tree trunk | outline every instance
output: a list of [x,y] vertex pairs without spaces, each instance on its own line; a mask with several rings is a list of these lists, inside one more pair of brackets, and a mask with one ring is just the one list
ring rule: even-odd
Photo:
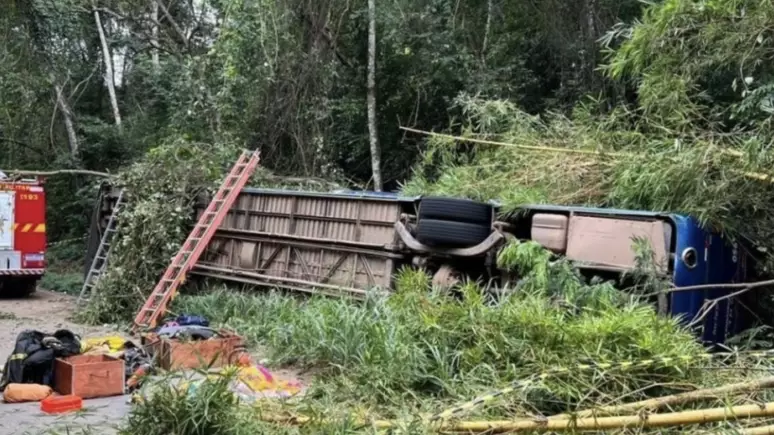
[[173,18],[169,11],[161,2],[161,0],[153,0],[157,7],[159,7],[168,21],[169,21],[172,27],[178,35],[186,48],[188,48],[189,42],[187,37],[185,33],[177,22]]
[[493,11],[493,0],[488,0],[487,5],[487,14],[483,39],[481,51],[481,55],[482,63],[485,64],[486,62],[486,53],[490,31],[491,31],[491,23]]
[[376,68],[375,64],[376,58],[376,45],[375,0],[368,0],[368,18],[369,22],[368,35],[368,60],[367,83],[367,103],[369,136],[373,178],[375,191],[382,191],[383,187],[381,169],[381,156],[378,137],[376,109],[376,89],[375,78]]
[[107,85],[115,122],[118,127],[121,127],[121,117],[116,96],[114,76],[113,65],[111,56],[102,25],[99,13],[96,9],[93,12],[98,32],[102,48],[105,67],[105,81]]
[[586,18],[586,37],[587,41],[585,51],[584,62],[584,68],[583,72],[586,77],[587,90],[594,86],[597,49],[597,40],[598,36],[596,26],[596,9],[597,7],[596,0],[585,0]]
[[158,33],[159,29],[158,22],[159,5],[154,1],[152,3],[152,10],[151,14],[153,23],[151,32],[151,41],[153,46],[152,51],[152,63],[155,73],[159,73],[160,69],[160,65],[158,45]]
[[69,145],[70,155],[75,158],[79,155],[79,144],[75,129],[73,117],[73,113],[64,95],[62,87],[58,84],[52,74],[51,76],[52,81],[55,91],[57,104],[62,112]]

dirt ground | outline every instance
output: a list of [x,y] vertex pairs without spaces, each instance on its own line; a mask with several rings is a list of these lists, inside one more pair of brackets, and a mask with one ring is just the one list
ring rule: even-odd
[[[85,401],[83,411],[61,416],[53,416],[42,413],[38,403],[12,404],[0,403],[0,434],[48,434],[115,433],[113,427],[130,410],[125,396]],[[43,332],[52,333],[58,329],[68,329],[84,338],[120,334],[112,327],[89,327],[76,324],[68,319],[72,316],[76,298],[67,295],[39,290],[28,298],[18,299],[0,299],[0,364],[4,364],[8,356],[12,353],[17,335],[25,329],[34,329]]]
[[[54,416],[42,413],[38,403],[6,404],[0,401],[0,435],[13,434],[33,435],[42,434],[113,434],[117,432],[115,428],[128,413],[131,406],[128,402],[128,395],[84,401],[84,409],[80,412]],[[25,329],[34,329],[51,334],[58,329],[68,329],[82,338],[101,337],[112,335],[127,336],[109,325],[94,327],[80,325],[69,320],[72,316],[77,298],[59,293],[38,290],[34,295],[23,299],[8,299],[0,298],[0,365],[4,364],[8,356],[12,353],[17,335]],[[272,370],[273,375],[280,379],[297,379],[307,386],[312,374],[286,370]],[[261,360],[261,352],[251,352],[255,362]]]
[[68,319],[72,316],[75,305],[76,298],[68,295],[40,290],[27,298],[13,299],[0,298],[0,361],[4,362],[11,353],[17,336],[21,332],[26,329],[34,329],[43,332],[52,333],[58,329],[68,329],[84,338],[117,334],[116,330],[106,326],[100,327],[90,327],[76,324]]

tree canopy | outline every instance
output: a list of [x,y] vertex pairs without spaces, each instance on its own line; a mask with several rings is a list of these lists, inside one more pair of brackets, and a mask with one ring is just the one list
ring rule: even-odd
[[[457,180],[443,192],[470,195],[482,164],[493,165],[492,175],[511,181],[501,189],[477,193],[514,200],[586,203],[686,212],[752,239],[769,235],[770,190],[766,180],[773,131],[771,2],[763,0],[568,1],[482,0],[463,2],[445,0],[375,2],[375,129],[381,149],[381,168],[386,188],[431,188],[437,180]],[[368,2],[345,0],[184,0],[8,1],[0,20],[0,168],[120,170],[158,146],[185,143],[261,148],[265,167],[280,175],[330,178],[349,185],[372,186],[367,106]],[[514,142],[632,153],[639,157],[570,168],[559,157],[498,151],[482,146],[444,144],[440,149],[456,154],[439,160],[438,141],[401,130],[400,126]],[[89,179],[75,176],[50,180],[51,207],[57,211],[50,226],[54,240],[81,234],[88,211],[72,197],[90,200]],[[558,167],[568,169],[563,179],[551,179]]]

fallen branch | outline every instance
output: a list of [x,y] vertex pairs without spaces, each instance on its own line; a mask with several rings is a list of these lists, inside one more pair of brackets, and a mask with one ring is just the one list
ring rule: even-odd
[[[432,426],[436,431],[455,432],[474,432],[501,433],[510,432],[593,431],[605,430],[609,429],[667,427],[701,424],[714,422],[774,416],[774,402],[757,405],[744,405],[732,407],[725,407],[660,414],[645,414],[614,417],[548,420],[544,419],[528,419],[508,421],[446,421]],[[309,417],[301,416],[288,417],[265,415],[260,415],[259,419],[271,423],[301,425],[320,422]],[[380,430],[400,427],[401,422],[396,420],[361,420],[355,425]]]
[[774,285],[774,279],[768,280],[755,282],[741,283],[728,283],[724,284],[720,283],[712,284],[707,284],[679,287],[675,287],[664,291],[664,293],[668,293],[677,292],[698,290],[721,289],[738,289],[745,290]]
[[0,170],[0,172],[3,172],[11,178],[15,176],[21,176],[25,175],[34,176],[45,176],[62,175],[66,174],[71,175],[84,175],[108,178],[112,177],[110,173],[89,170],[67,169],[60,169],[62,170],[44,171],[22,170]]
[[596,417],[603,415],[617,414],[623,412],[637,412],[641,410],[656,410],[665,406],[690,403],[694,401],[705,399],[718,398],[730,394],[755,391],[774,387],[774,376],[763,378],[753,381],[731,384],[713,388],[709,388],[639,401],[620,405],[605,406],[600,408],[583,410],[575,413],[569,413],[559,414],[549,417],[549,420],[577,418]]

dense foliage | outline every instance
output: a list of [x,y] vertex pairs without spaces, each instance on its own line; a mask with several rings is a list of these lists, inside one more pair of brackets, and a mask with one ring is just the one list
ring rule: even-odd
[[[378,134],[382,150],[382,170],[390,188],[412,176],[409,170],[424,151],[420,171],[411,188],[504,199],[514,205],[527,201],[578,203],[687,212],[754,241],[771,240],[771,189],[761,181],[771,164],[772,69],[771,3],[764,0],[671,0],[650,4],[629,0],[544,1],[491,0],[462,3],[449,0],[393,1],[377,5],[377,78]],[[262,148],[264,166],[283,175],[335,177],[366,186],[371,176],[366,118],[367,2],[290,0],[245,2],[231,0],[173,1],[160,6],[154,1],[122,0],[44,2],[10,0],[0,21],[0,168],[76,168],[117,171],[159,144],[194,142]],[[62,175],[49,180],[50,236],[54,241],[82,237],[94,192],[87,178]],[[510,147],[467,146],[451,157],[449,146],[398,130],[400,124],[427,130],[448,129],[504,142],[634,153],[619,158],[528,152]]]
[[[372,179],[368,129],[378,131],[386,187],[502,200],[507,209],[533,202],[594,205],[688,213],[749,243],[765,256],[774,251],[774,186],[771,182],[774,100],[772,8],[771,0],[545,0],[400,0],[376,3],[376,77],[377,125],[367,126],[368,2],[333,0],[97,0],[5,0],[0,17],[0,169],[81,169],[115,173],[114,181],[132,191],[106,275],[81,316],[92,322],[124,321],[135,310],[183,239],[196,193],[214,186],[241,148],[261,148],[264,168],[253,183],[328,189],[331,178],[367,188]],[[611,283],[584,282],[567,262],[550,262],[546,252],[531,244],[510,245],[500,256],[501,265],[518,270],[522,278],[516,290],[495,296],[473,282],[462,285],[459,299],[432,290],[423,272],[402,271],[394,296],[355,305],[343,300],[290,298],[278,293],[265,297],[219,293],[183,299],[178,306],[237,328],[255,343],[265,346],[275,362],[305,365],[320,371],[306,400],[276,411],[345,418],[349,414],[414,418],[553,366],[699,354],[702,350],[675,321],[656,316],[651,308],[612,289]],[[476,413],[488,417],[531,416],[626,402],[697,386],[710,386],[757,376],[755,371],[727,370],[708,372],[681,363],[673,367],[647,367],[625,374],[600,371],[576,372],[541,381]],[[124,433],[206,433],[238,420],[231,433],[281,433],[231,408],[223,384],[213,383],[193,397],[167,389],[158,399],[136,408]],[[59,175],[48,180],[49,233],[56,255],[76,261],[86,226],[97,180],[82,175]],[[398,129],[400,125],[460,135],[474,143],[439,135],[428,138]],[[353,433],[345,420],[330,426],[309,428],[308,433]],[[719,406],[744,400],[737,395],[710,400]],[[78,287],[68,278],[46,283],[52,287]],[[662,284],[646,277],[642,287]]]
[[[121,0],[45,2],[8,0],[3,8],[0,29],[0,169],[69,167],[115,171],[157,145],[182,140],[262,148],[264,165],[278,173],[308,176],[336,175],[364,185],[371,176],[365,108],[366,23],[365,2],[292,0],[243,2],[231,0],[173,1],[158,9],[153,1]],[[460,92],[511,99],[533,114],[548,109],[569,109],[587,93],[610,95],[615,100],[622,98],[622,90],[594,70],[601,51],[594,41],[619,20],[630,20],[638,16],[642,5],[635,0],[582,2],[559,0],[545,2],[424,0],[389,2],[378,5],[377,101],[383,170],[388,187],[407,177],[424,139],[406,135],[397,128],[400,124],[429,129],[443,129],[461,113],[451,102]],[[81,237],[89,208],[72,202],[73,194],[86,185],[86,179],[57,177],[49,182],[52,238]],[[111,63],[112,76],[108,76],[94,11],[99,15]],[[77,197],[90,201],[94,191],[85,189]],[[115,110],[108,84],[115,83]]]

